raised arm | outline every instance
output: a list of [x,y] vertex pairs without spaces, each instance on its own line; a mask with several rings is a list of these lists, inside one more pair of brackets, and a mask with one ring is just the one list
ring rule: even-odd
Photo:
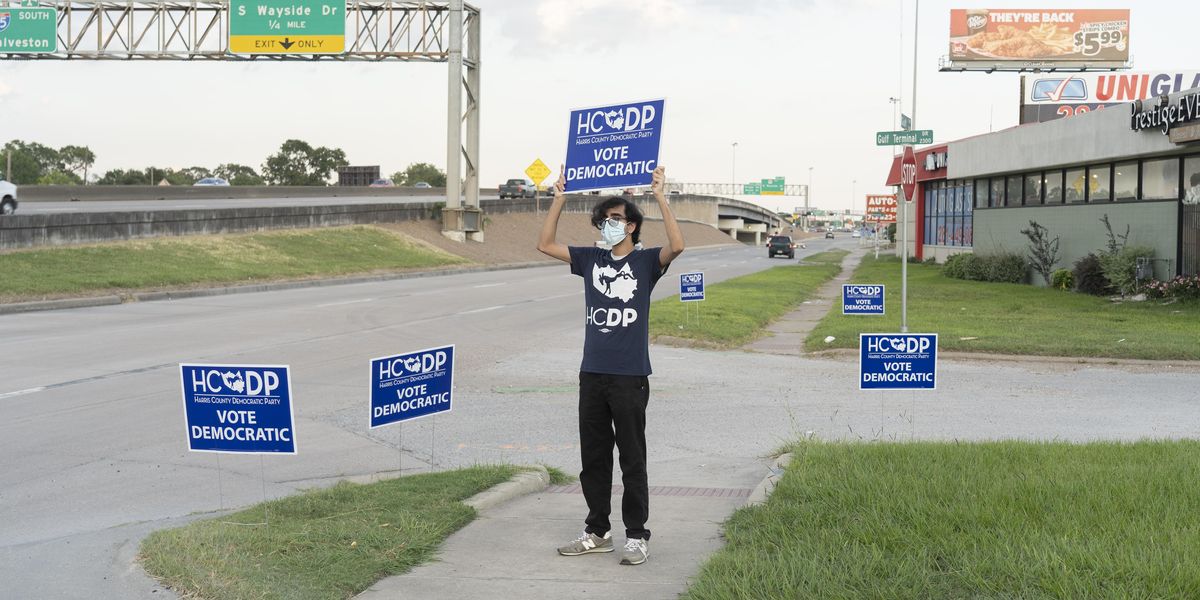
[[565,201],[564,193],[565,183],[565,169],[560,169],[560,176],[554,186],[554,197],[539,235],[538,250],[547,255],[567,263],[571,262],[570,253],[567,246],[558,242],[556,238],[558,223]]
[[664,192],[665,182],[665,168],[659,165],[654,172],[652,182],[652,189],[661,212],[669,243],[660,250],[660,263],[664,268],[684,251],[685,247],[681,231],[670,208],[668,199]]

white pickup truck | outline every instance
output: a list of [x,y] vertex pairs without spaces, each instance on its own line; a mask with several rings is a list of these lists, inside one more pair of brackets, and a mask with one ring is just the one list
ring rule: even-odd
[[0,179],[0,215],[9,215],[15,212],[18,204],[17,197],[17,188],[15,185]]

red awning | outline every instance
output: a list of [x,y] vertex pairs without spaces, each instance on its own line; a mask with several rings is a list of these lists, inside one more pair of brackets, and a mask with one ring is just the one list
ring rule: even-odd
[[[944,179],[948,176],[946,166],[933,170],[927,170],[926,157],[930,154],[948,152],[948,145],[944,144],[927,147],[915,151],[917,163],[917,182]],[[886,180],[886,185],[895,186],[900,184],[900,170],[902,155],[894,158]]]

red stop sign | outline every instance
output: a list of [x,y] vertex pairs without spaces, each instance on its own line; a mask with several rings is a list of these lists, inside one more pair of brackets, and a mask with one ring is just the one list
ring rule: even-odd
[[916,186],[917,164],[915,154],[912,146],[905,146],[903,156],[900,167],[900,181],[905,200],[908,202],[913,202]]

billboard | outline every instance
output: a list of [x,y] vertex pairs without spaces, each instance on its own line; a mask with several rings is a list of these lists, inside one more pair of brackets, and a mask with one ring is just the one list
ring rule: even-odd
[[1022,102],[1020,116],[1020,123],[1042,122],[1076,115],[1112,106],[1200,87],[1200,71],[1160,71],[1154,72],[1119,73],[1078,73],[1074,74],[1048,73],[1022,77]]
[[897,199],[895,195],[866,195],[866,210],[865,221],[873,223],[892,223],[896,221],[897,209]]
[[1129,59],[1129,9],[952,9],[950,20],[950,60],[953,68],[975,69],[1016,69],[1049,67],[1108,68],[1125,68]]

